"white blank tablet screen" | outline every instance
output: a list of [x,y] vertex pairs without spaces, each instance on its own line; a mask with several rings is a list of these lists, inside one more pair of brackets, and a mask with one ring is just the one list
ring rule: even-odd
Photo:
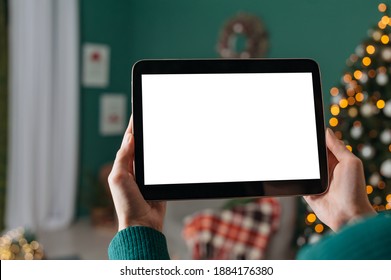
[[145,185],[253,181],[320,179],[312,79],[312,73],[241,73],[239,74],[150,74],[142,75],[142,84],[144,164]]

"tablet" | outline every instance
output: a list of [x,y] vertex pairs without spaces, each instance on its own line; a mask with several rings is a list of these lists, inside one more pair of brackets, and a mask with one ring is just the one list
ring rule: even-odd
[[136,63],[132,70],[132,106],[135,143],[135,179],[145,199],[150,200],[163,200],[271,196],[282,196],[320,194],[326,191],[328,184],[327,158],[320,75],[318,64],[311,59],[211,59],[207,60],[143,60]]

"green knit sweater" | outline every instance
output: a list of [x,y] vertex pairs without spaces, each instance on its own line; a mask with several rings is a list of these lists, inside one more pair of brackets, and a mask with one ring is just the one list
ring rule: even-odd
[[[304,247],[298,254],[298,259],[321,259],[325,260],[330,259],[334,260],[343,259],[391,259],[391,218],[390,211],[346,226],[338,232],[326,236],[315,244]],[[165,236],[160,232],[147,227],[137,226],[135,227],[130,227],[118,232],[112,240],[109,246],[108,253],[110,259],[135,260],[147,260],[170,259]]]
[[169,256],[165,236],[160,232],[151,228],[140,226],[132,226],[118,232],[111,241],[108,251],[109,259],[124,260],[156,260],[169,259]]

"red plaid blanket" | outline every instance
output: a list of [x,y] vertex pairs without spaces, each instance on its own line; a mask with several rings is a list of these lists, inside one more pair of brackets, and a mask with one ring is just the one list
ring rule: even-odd
[[225,210],[213,210],[207,209],[196,213],[186,218],[183,233],[184,238],[188,246],[192,252],[192,259],[264,259],[266,250],[272,233],[279,227],[280,209],[279,201],[274,198],[260,198],[242,205],[234,206],[233,208]]

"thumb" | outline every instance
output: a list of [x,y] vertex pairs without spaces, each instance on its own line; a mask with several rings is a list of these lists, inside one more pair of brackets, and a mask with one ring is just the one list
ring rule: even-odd
[[347,149],[343,142],[336,137],[333,131],[329,128],[327,128],[326,139],[326,144],[331,153],[333,154],[338,161],[341,161],[345,156],[350,155],[350,153]]

